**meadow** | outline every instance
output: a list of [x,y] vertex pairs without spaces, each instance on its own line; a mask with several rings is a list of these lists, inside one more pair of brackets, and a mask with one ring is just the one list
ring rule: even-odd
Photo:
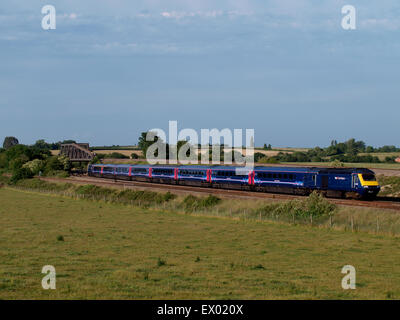
[[[202,214],[170,212],[159,207],[144,207],[93,200],[81,199],[2,187],[0,191],[0,299],[398,299],[400,295],[400,262],[398,258],[400,238],[391,236],[287,224],[280,222],[252,220]],[[357,290],[343,290],[341,286],[341,268],[349,263],[357,269]],[[57,273],[57,290],[44,290],[41,286],[41,270],[44,265],[54,265]]]

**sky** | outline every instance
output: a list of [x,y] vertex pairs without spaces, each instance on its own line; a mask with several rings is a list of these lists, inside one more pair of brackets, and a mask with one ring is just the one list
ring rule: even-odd
[[[248,0],[45,0],[0,0],[0,139],[6,136],[16,136],[21,143],[30,144],[41,138],[49,142],[71,139],[96,145],[131,145],[137,143],[140,132],[155,128],[168,129],[168,121],[178,120],[178,129],[255,129],[255,146],[266,143],[278,147],[301,147],[328,146],[333,139],[340,141],[355,138],[374,146],[399,145],[400,39],[400,3],[396,0],[371,1],[367,0]],[[42,6],[49,4],[56,8],[56,30],[42,30]],[[356,8],[356,30],[344,30],[341,25],[343,6],[351,4]]]

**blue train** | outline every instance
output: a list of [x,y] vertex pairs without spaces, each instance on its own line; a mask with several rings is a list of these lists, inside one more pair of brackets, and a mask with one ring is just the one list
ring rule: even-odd
[[372,170],[361,168],[317,168],[295,167],[256,167],[252,170],[238,174],[236,170],[242,168],[229,166],[197,166],[143,165],[123,165],[97,164],[88,166],[88,176],[125,180],[129,180],[160,183],[243,190],[301,195],[307,195],[316,190],[328,197],[362,199],[374,198],[379,193],[380,187]]

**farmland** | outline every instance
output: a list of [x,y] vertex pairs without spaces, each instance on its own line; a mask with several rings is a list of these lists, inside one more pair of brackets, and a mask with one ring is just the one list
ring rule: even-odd
[[[158,208],[143,208],[100,201],[77,200],[66,197],[2,188],[0,192],[0,224],[2,228],[0,235],[0,298],[5,299],[49,299],[104,299],[111,298],[134,299],[356,299],[383,299],[400,297],[400,263],[397,257],[400,247],[400,239],[392,236],[348,232],[273,222],[264,222],[168,212]],[[357,289],[349,291],[341,289],[341,268],[349,263],[357,269]],[[57,273],[57,290],[43,290],[41,286],[41,267],[49,264],[55,266]]]

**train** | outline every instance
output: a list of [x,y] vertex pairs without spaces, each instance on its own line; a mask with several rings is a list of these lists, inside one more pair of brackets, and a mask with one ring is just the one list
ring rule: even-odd
[[105,164],[93,164],[88,166],[87,176],[120,180],[137,181],[202,187],[230,189],[299,195],[308,195],[314,191],[318,192],[327,197],[338,198],[363,199],[374,199],[380,190],[380,186],[373,171],[363,168],[344,168],[290,167],[255,167],[251,170],[244,171],[244,167],[224,166],[189,166],[153,165],[127,165]]
[[177,166],[169,165],[127,165],[105,164],[93,164],[88,166],[88,176],[111,179],[181,185],[200,187],[232,189],[272,193],[277,193],[299,195],[308,195],[314,191],[318,192],[327,197],[357,199],[374,199],[381,189],[373,171],[365,168],[330,168],[308,167],[276,167],[258,166],[246,171],[243,167],[225,166],[206,166],[200,165],[196,166],[186,165]]

